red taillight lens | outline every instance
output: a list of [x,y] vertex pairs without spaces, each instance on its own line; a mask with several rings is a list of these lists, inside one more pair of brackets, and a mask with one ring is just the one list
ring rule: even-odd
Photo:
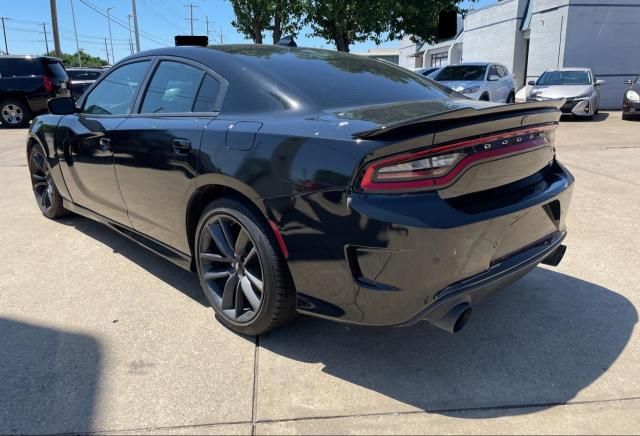
[[47,93],[51,93],[53,90],[53,84],[51,80],[48,76],[44,76],[43,79],[43,84],[44,88]]
[[507,132],[490,136],[477,138],[461,142],[439,146],[432,149],[403,154],[379,160],[367,166],[360,183],[361,189],[366,192],[387,192],[410,191],[441,187],[449,184],[468,167],[479,161],[528,149],[552,144],[555,125],[545,125],[539,127]]

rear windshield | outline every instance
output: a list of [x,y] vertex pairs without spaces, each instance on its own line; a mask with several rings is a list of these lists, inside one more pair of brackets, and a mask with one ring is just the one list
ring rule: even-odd
[[401,68],[384,62],[355,55],[323,50],[303,49],[289,50],[247,47],[240,49],[236,52],[264,74],[272,77],[275,81],[293,89],[306,100],[321,109],[328,109],[390,103],[400,101],[408,101],[446,99],[448,93],[430,84],[428,80]]
[[44,69],[40,58],[26,58],[24,59],[0,59],[0,71],[1,77],[7,78],[8,77],[16,77],[36,75],[44,75]]
[[461,65],[457,66],[448,66],[444,68],[433,78],[438,81],[480,81],[484,80],[486,70],[487,66],[475,65]]
[[542,75],[538,80],[536,84],[545,86],[558,85],[587,85],[591,84],[590,75],[587,71],[549,71],[542,74]]
[[52,75],[59,79],[64,80],[68,80],[68,76],[63,66],[60,62],[52,61],[53,62],[45,61],[45,63],[51,75]]

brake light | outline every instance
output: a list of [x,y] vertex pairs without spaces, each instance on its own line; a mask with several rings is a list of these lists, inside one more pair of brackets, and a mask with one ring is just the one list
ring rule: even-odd
[[53,90],[53,84],[51,80],[48,76],[43,76],[43,82],[44,88],[47,93],[51,93]]
[[432,149],[402,154],[374,162],[366,168],[360,183],[361,189],[366,192],[396,192],[438,188],[450,184],[467,168],[480,161],[494,158],[499,156],[518,152],[531,148],[552,145],[553,139],[555,124],[550,124],[527,129],[517,130],[436,147]]

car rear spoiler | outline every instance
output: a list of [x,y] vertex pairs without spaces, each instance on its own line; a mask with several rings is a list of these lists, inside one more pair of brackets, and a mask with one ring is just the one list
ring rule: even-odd
[[558,111],[565,102],[565,98],[533,102],[499,105],[481,109],[470,108],[470,107],[441,112],[412,118],[383,125],[371,130],[354,133],[352,137],[360,139],[379,139],[383,137],[399,133],[409,127],[413,128],[419,126],[435,123],[439,123],[455,121],[470,121],[476,118],[482,118],[490,116],[517,112],[525,116],[529,113],[536,113],[542,111]]

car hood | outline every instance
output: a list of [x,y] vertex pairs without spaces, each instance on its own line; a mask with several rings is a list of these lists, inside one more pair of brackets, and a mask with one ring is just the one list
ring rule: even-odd
[[483,82],[481,81],[439,81],[437,82],[452,89],[460,93],[464,89],[481,86]]
[[530,97],[538,97],[551,99],[564,98],[570,98],[592,92],[592,85],[554,85],[552,86],[534,86],[530,93]]

